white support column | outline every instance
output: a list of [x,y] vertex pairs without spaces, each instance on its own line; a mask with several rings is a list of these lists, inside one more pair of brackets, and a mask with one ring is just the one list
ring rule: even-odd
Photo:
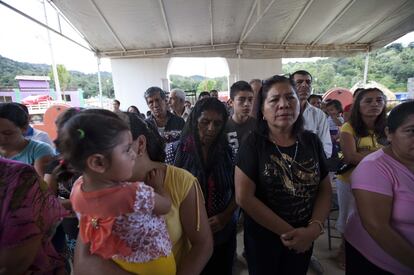
[[368,70],[369,64],[369,53],[371,52],[367,51],[365,59],[365,64],[364,71],[363,80],[363,84],[366,85],[367,81]]
[[97,63],[98,73],[97,71],[98,77],[98,83],[99,95],[99,99],[101,108],[103,108],[103,103],[102,86],[101,80],[100,65],[100,58],[101,57],[97,56]]
[[163,79],[167,79],[167,70],[169,62],[169,58],[129,58],[127,59],[111,59],[112,74],[114,83],[115,96],[121,103],[121,109],[126,110],[130,105],[134,105],[139,108],[140,112],[144,113],[149,109],[144,98],[144,94],[147,88],[154,86],[163,87]]
[[249,81],[254,78],[265,79],[274,75],[282,73],[282,66],[281,59],[259,59],[227,58],[229,69],[229,77],[230,85],[236,81],[240,80]]

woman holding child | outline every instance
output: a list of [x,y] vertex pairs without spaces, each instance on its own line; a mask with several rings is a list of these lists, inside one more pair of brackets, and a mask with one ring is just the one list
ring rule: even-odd
[[[203,200],[197,180],[187,172],[181,169],[163,164],[165,156],[164,149],[164,144],[159,134],[135,114],[128,114],[130,128],[133,140],[132,148],[136,155],[135,163],[130,181],[144,181],[151,171],[157,171],[162,178],[162,188],[171,200],[171,208],[165,217],[168,231],[176,264],[177,274],[199,274],[211,255],[212,249],[211,233],[208,224]],[[75,274],[129,274],[118,267],[115,263],[90,254],[87,245],[78,240],[75,256]]]

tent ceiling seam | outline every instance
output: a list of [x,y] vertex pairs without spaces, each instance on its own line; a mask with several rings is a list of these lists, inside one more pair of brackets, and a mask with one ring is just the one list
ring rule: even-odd
[[[389,38],[386,38],[379,40],[374,41],[374,40],[369,44],[371,45],[375,45],[379,43],[384,42],[392,41],[396,39],[402,35],[402,33],[397,33],[399,34],[394,35]],[[404,22],[409,20],[412,16],[412,14],[409,14],[399,22],[400,24],[404,23]],[[395,25],[391,26],[386,30],[391,30],[389,29],[395,28]]]
[[209,8],[210,24],[210,38],[211,44],[213,47],[214,43],[213,22],[213,15],[212,0],[208,1],[210,2]]
[[[130,50],[125,52],[117,51],[110,51],[102,52],[102,55],[113,58],[132,57],[147,57],[149,56],[156,57],[180,55],[190,53],[205,53],[212,52],[233,51],[237,50],[240,45],[235,43],[231,44],[204,45],[188,47],[164,48],[157,48],[137,50]],[[311,47],[305,44],[269,44],[252,43],[248,44],[244,44],[242,49],[251,51],[284,52],[295,52],[299,51],[318,52],[347,51],[352,52],[350,51],[366,52],[371,46],[367,44],[357,44],[335,45],[331,44],[327,45],[319,45]]]
[[361,40],[364,37],[371,31],[377,27],[385,22],[387,18],[400,11],[405,5],[411,1],[412,0],[408,0],[403,3],[403,4],[399,6],[395,9],[388,13],[373,24],[357,39],[355,41],[357,42]]
[[342,17],[355,2],[357,0],[352,0],[348,2],[348,3],[341,11],[324,29],[315,39],[311,44],[311,46],[314,46],[327,31]]
[[109,23],[105,17],[102,13],[97,5],[94,0],[90,0],[90,2],[95,9],[97,13],[101,19],[104,23],[107,28],[112,35],[123,50],[124,51],[126,51],[126,49],[121,41],[115,32],[112,28]]
[[305,14],[313,2],[315,0],[309,0],[299,15],[295,21],[289,29],[282,41],[281,44],[285,44],[286,41],[297,25]]
[[86,36],[77,29],[67,18],[57,7],[53,2],[53,0],[47,0],[47,1],[51,7],[55,10],[55,12],[59,14],[65,21],[80,37],[85,40],[90,48],[95,52],[97,52],[97,50],[92,44],[86,37]]
[[261,20],[271,7],[275,1],[276,0],[272,0],[266,7],[264,11],[261,14],[256,20],[250,28],[246,33],[241,40],[239,44],[243,43],[244,41],[253,30],[256,26]]
[[172,37],[169,26],[163,2],[162,0],[159,0],[159,3],[163,19],[164,23],[167,33],[171,49],[172,48],[174,48],[174,45],[172,41]]
[[239,44],[243,43],[242,42],[242,39],[246,31],[252,17],[255,10],[256,9],[258,9],[258,4],[259,0],[256,0],[253,4],[250,10],[249,16],[248,17],[245,23],[240,36],[239,40]]

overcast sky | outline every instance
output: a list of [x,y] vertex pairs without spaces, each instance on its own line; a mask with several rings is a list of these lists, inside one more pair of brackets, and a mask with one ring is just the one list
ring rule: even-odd
[[[1,39],[0,48],[0,55],[17,61],[34,63],[51,64],[51,56],[48,44],[47,31],[42,27],[24,17],[5,7],[0,4],[0,35]],[[55,59],[56,64],[64,64],[67,69],[71,70],[75,70],[87,73],[93,73],[97,71],[97,61],[93,53],[53,33],[51,33]],[[228,70],[224,58],[174,58],[170,64],[169,69],[169,73],[185,75],[201,75],[212,77],[228,75]],[[6,0],[5,2],[42,22],[45,22],[45,17],[41,0]],[[52,9],[46,3],[49,25],[57,29],[57,18]],[[66,25],[62,23],[62,28],[71,38],[75,38],[79,42],[84,43],[80,37]],[[396,41],[405,45],[414,40],[414,32],[412,32]],[[101,71],[111,71],[110,62],[108,59],[101,59]],[[308,61],[315,60],[315,58],[300,58],[293,61]],[[293,59],[282,59],[283,64]]]

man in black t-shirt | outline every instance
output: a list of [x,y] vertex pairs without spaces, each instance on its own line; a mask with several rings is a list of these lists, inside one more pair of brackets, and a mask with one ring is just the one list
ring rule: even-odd
[[237,81],[231,86],[230,91],[230,104],[233,108],[233,113],[227,122],[225,127],[225,131],[227,135],[228,141],[233,150],[234,154],[237,154],[238,149],[244,137],[254,129],[255,125],[255,119],[249,116],[251,112],[252,108],[253,98],[253,91],[251,87],[247,82],[243,81]]

